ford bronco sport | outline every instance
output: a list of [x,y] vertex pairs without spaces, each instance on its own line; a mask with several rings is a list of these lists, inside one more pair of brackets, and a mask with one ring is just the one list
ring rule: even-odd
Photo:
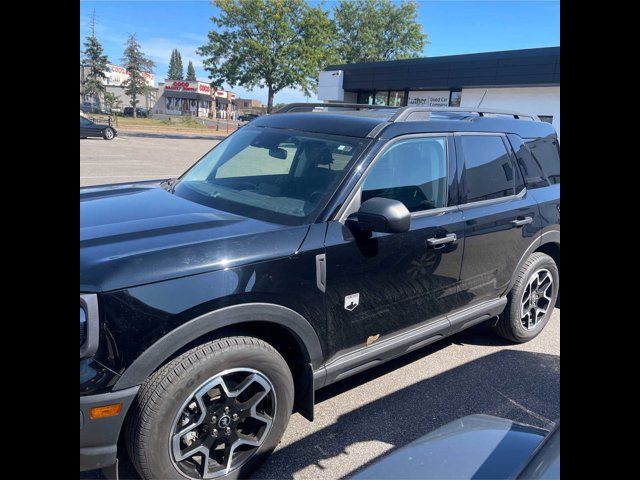
[[143,479],[237,478],[250,474],[278,444],[293,411],[313,420],[315,390],[484,321],[492,322],[498,334],[514,342],[526,342],[539,334],[549,320],[559,292],[560,238],[560,189],[559,142],[553,127],[534,116],[477,110],[357,105],[293,104],[272,115],[257,118],[218,144],[180,178],[80,188],[80,470],[116,465],[116,459],[127,454]]

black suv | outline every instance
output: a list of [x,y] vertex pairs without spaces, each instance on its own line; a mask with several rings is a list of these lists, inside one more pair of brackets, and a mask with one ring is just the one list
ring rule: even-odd
[[143,478],[185,479],[245,476],[269,455],[281,438],[293,411],[313,420],[315,390],[483,321],[492,321],[498,334],[514,342],[526,342],[539,334],[549,320],[559,292],[560,234],[559,141],[552,126],[530,116],[509,113],[416,107],[392,108],[357,105],[293,104],[273,115],[258,118],[217,145],[179,179],[80,188],[80,470],[114,465],[117,455],[128,455]]

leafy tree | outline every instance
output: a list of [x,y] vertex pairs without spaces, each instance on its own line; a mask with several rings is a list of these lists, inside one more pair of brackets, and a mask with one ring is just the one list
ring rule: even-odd
[[85,48],[83,52],[82,63],[86,67],[86,73],[82,85],[82,93],[90,97],[99,101],[100,95],[104,93],[106,89],[104,82],[106,78],[105,72],[107,68],[108,60],[107,56],[103,54],[103,48],[95,35],[95,9],[90,20],[90,33],[83,44]]
[[256,87],[268,89],[267,111],[271,112],[275,94],[285,88],[298,88],[307,94],[314,90],[320,70],[333,59],[331,47],[334,30],[331,20],[321,7],[313,7],[303,0],[214,0],[213,4],[220,10],[219,15],[211,19],[218,28],[209,32],[207,44],[200,47],[197,53],[204,58],[203,62],[214,89],[226,82],[231,86],[240,85],[250,90]]
[[186,80],[191,81],[196,81],[196,74],[195,69],[191,60],[190,60],[188,64],[187,71]]
[[416,57],[421,55],[424,47],[428,42],[428,35],[422,32],[422,26],[417,19],[417,3],[413,0],[403,0],[400,4],[387,0],[342,0],[334,9],[334,19],[337,30],[335,52],[340,56],[343,63],[382,61]]
[[130,34],[128,39],[122,60],[124,66],[129,76],[123,83],[125,93],[131,97],[130,104],[133,108],[133,117],[137,117],[136,107],[139,102],[138,97],[145,94],[149,89],[145,79],[142,73],[152,73],[152,70],[155,65],[153,61],[146,57],[136,39],[135,34]]
[[118,96],[110,92],[105,92],[104,95],[104,101],[106,109],[111,113],[112,112],[114,108],[116,108],[120,106],[122,102],[118,97]]
[[174,49],[171,54],[169,65],[168,74],[168,79],[173,80],[181,80],[184,78],[183,71],[183,66],[180,52],[176,49]]

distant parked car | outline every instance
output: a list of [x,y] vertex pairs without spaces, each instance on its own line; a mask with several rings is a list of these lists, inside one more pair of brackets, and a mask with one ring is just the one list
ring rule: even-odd
[[80,118],[80,138],[95,137],[102,137],[106,140],[112,140],[117,135],[117,131],[112,127],[108,125],[104,124],[98,124],[81,115]]
[[387,456],[355,475],[353,479],[364,479],[393,480],[398,478],[407,479],[465,479],[480,478],[503,479],[560,479],[560,428],[558,422],[550,432],[538,428],[487,415],[472,415],[451,422]]
[[[143,117],[145,118],[149,116],[148,114],[148,110],[144,108],[140,107],[136,108],[136,116],[139,117]],[[125,107],[123,110],[123,115],[133,117],[133,107]]]
[[90,102],[82,102],[80,106],[80,110],[86,114],[88,113],[99,114],[107,114],[109,113],[104,107],[99,104]]
[[248,121],[254,120],[254,119],[259,117],[261,115],[249,113],[248,114],[244,114],[239,116],[238,119],[241,121],[250,122]]

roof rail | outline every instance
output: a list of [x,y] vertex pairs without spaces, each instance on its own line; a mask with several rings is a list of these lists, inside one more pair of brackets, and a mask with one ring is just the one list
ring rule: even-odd
[[489,115],[501,115],[510,116],[516,119],[524,118],[534,121],[540,121],[537,115],[514,112],[505,110],[461,107],[419,107],[407,106],[403,107],[352,103],[325,103],[321,102],[311,103],[302,102],[287,104],[274,113],[310,112],[317,108],[325,108],[330,107],[335,109],[340,108],[358,110],[397,110],[387,121],[391,123],[409,121],[411,116],[417,116],[416,120],[429,120],[430,114],[434,112],[471,113],[475,113],[481,117]]
[[500,115],[511,116],[516,119],[524,118],[536,121],[540,121],[536,115],[520,113],[510,111],[494,109],[478,109],[462,107],[411,107],[407,106],[399,109],[389,120],[391,122],[400,122],[409,121],[409,117],[415,114],[426,114],[416,120],[428,120],[431,113],[434,112],[446,112],[475,113],[482,117],[486,115]]
[[284,106],[273,113],[284,113],[312,111],[316,108],[324,107],[343,108],[357,110],[372,110],[395,109],[402,108],[400,107],[351,103],[326,103],[318,102],[314,103],[301,102],[297,103],[291,103]]

